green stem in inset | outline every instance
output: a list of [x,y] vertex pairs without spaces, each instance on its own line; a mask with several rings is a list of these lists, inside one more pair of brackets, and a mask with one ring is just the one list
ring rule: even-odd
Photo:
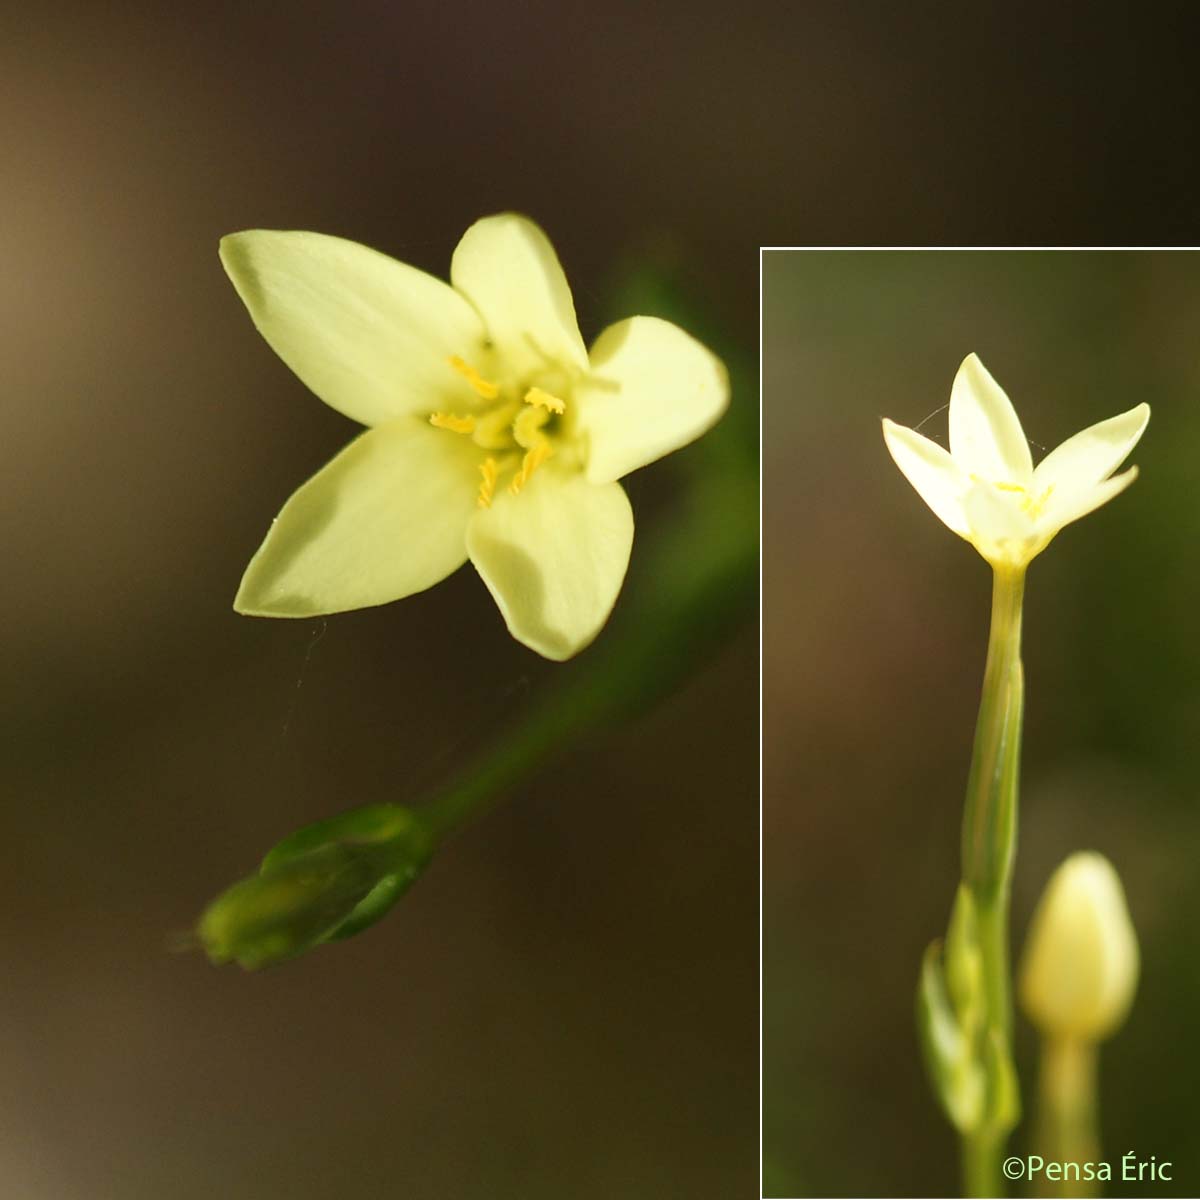
[[962,880],[974,903],[982,979],[982,1013],[977,1032],[976,1057],[984,1066],[987,1097],[983,1119],[963,1134],[964,1183],[968,1196],[999,1196],[1003,1189],[999,1166],[1005,1141],[1017,1118],[1011,1047],[1012,1008],[1008,932],[1011,879],[1016,844],[1019,761],[1024,689],[1020,649],[1024,569],[995,567],[989,645],[965,806],[962,843]]

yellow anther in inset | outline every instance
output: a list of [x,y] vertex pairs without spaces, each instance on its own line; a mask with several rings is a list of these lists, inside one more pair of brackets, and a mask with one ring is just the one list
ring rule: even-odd
[[479,466],[482,478],[479,490],[477,504],[481,508],[487,508],[491,506],[497,479],[498,469],[495,459],[489,457]]
[[550,418],[549,410],[538,407],[530,407],[522,410],[517,416],[512,425],[512,436],[521,447],[528,450],[546,440],[540,430]]
[[447,361],[452,368],[463,377],[477,394],[482,398],[488,400],[495,399],[499,393],[498,386],[480,375],[478,371],[459,356],[451,356]]
[[430,424],[438,428],[445,429],[458,433],[467,434],[472,433],[475,428],[475,419],[472,415],[460,416],[451,413],[433,412],[429,418]]
[[561,414],[565,413],[565,405],[564,401],[538,387],[532,387],[525,393],[524,400],[526,404],[543,408],[552,413]]
[[1054,489],[1054,484],[1049,485],[1039,497],[1035,498],[1024,485],[1009,482],[997,481],[987,481],[975,474],[970,474],[971,480],[976,483],[990,482],[997,490],[1014,493],[1021,496],[1020,509],[1032,519],[1039,518]]
[[1022,502],[1022,510],[1034,519],[1040,516],[1046,505],[1056,485],[1052,484],[1035,500],[1032,495],[1026,494]]
[[524,454],[521,468],[514,476],[509,486],[510,493],[517,496],[537,469],[553,453],[549,441],[544,440]]

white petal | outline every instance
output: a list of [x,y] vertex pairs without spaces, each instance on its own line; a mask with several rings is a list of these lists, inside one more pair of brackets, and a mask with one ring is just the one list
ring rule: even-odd
[[500,491],[490,508],[479,510],[466,532],[470,557],[495,600],[513,637],[549,659],[561,661],[580,651],[595,637],[610,613],[623,582],[633,539],[633,514],[620,484],[592,485],[580,472],[563,470],[550,463],[539,470],[517,497]]
[[969,529],[961,501],[970,483],[947,451],[913,430],[884,418],[883,432],[888,450],[896,464],[930,509],[952,530],[961,536],[968,536]]
[[1050,531],[1056,532],[1064,526],[1077,520],[1106,503],[1125,489],[1137,478],[1138,468],[1134,466],[1118,475],[1107,479],[1092,487],[1068,493],[1052,493],[1039,520],[1039,525]]
[[961,365],[953,383],[949,412],[949,437],[951,454],[964,471],[992,482],[1008,482],[1023,485],[1029,484],[1032,473],[1032,461],[1029,445],[1011,402],[975,354],[969,354]]
[[305,617],[381,604],[426,589],[446,577],[466,560],[465,532],[477,501],[480,452],[469,439],[431,426],[410,416],[363,434],[289,498],[246,571],[234,606],[241,613],[260,616]]
[[578,328],[571,292],[552,245],[540,228],[525,217],[509,213],[480,219],[465,232],[454,253],[451,266],[452,285],[476,307],[499,354],[522,381],[554,364],[582,370],[587,367],[587,355]]
[[472,398],[468,385],[446,363],[450,356],[477,361],[483,352],[484,330],[477,313],[453,288],[433,277],[358,243],[315,233],[254,230],[227,236],[221,240],[220,254],[224,267],[263,337],[298,376],[323,402],[369,427],[406,414],[453,406],[455,397]]
[[1035,469],[1033,491],[1037,494],[1052,486],[1071,492],[1090,487],[1111,475],[1135,447],[1146,427],[1150,416],[1150,406],[1144,403],[1127,412],[1098,423],[1069,438],[1048,455]]
[[671,323],[652,317],[639,316],[614,324],[600,335],[589,354],[591,375],[574,389],[573,398],[579,406],[580,431],[591,440],[586,473],[593,483],[610,482],[694,440],[712,426],[727,409],[729,394],[728,377],[722,363],[695,339]]

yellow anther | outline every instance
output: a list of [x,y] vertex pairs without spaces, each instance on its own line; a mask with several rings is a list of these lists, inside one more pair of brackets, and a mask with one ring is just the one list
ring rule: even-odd
[[1055,486],[1051,483],[1036,501],[1032,495],[1027,494],[1022,502],[1022,510],[1035,520],[1043,511]]
[[552,413],[561,414],[565,413],[565,404],[562,400],[538,387],[531,387],[524,396],[524,402],[529,405],[541,407]]
[[[1040,496],[1035,498],[1024,485],[1009,482],[995,481],[990,481],[992,486],[998,490],[1021,495],[1020,509],[1032,519],[1039,517],[1044,509],[1055,486],[1051,483]],[[974,474],[970,474],[971,480],[976,483],[982,483],[989,482]]]
[[553,453],[549,441],[543,440],[524,454],[521,468],[514,476],[509,487],[511,494],[518,495],[537,469]]
[[438,428],[445,429],[458,433],[469,434],[475,429],[475,419],[472,415],[460,416],[451,413],[435,412],[429,416],[430,424]]
[[497,480],[498,468],[495,459],[489,457],[479,466],[482,478],[479,490],[477,504],[481,508],[487,508],[491,505]]
[[459,356],[451,356],[447,361],[454,370],[461,375],[481,398],[488,400],[495,399],[499,393],[498,386],[480,375],[478,371]]

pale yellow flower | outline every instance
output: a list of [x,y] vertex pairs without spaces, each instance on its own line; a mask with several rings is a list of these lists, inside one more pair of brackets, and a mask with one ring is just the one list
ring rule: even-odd
[[1069,857],[1053,874],[1033,915],[1020,974],[1019,993],[1024,1011],[1043,1034],[1097,1041],[1109,1036],[1123,1022],[1134,997],[1139,973],[1139,950],[1120,879],[1110,861],[1096,852],[1079,852]]
[[928,506],[955,533],[972,543],[983,557],[995,566],[1022,568],[1040,552],[1062,528],[1110,500],[1137,478],[1137,467],[1112,476],[1137,443],[1150,417],[1149,405],[1143,403],[1129,411],[1092,426],[1063,442],[1034,468],[1029,445],[1010,400],[973,353],[964,360],[954,381],[949,408],[949,452],[914,430],[883,419],[884,438],[893,459]]
[[607,328],[588,351],[580,337],[570,290],[552,246],[538,226],[515,214],[483,218],[465,233],[452,258],[449,284],[356,243],[309,232],[248,231],[223,238],[220,258],[264,339],[319,398],[369,429],[289,498],[245,573],[234,608],[251,616],[306,617],[385,603],[429,588],[470,559],[497,603],[513,637],[550,659],[566,659],[587,645],[602,627],[620,590],[631,551],[634,518],[619,478],[693,440],[716,422],[728,404],[727,375],[720,361],[681,329],[655,317],[635,316]]

